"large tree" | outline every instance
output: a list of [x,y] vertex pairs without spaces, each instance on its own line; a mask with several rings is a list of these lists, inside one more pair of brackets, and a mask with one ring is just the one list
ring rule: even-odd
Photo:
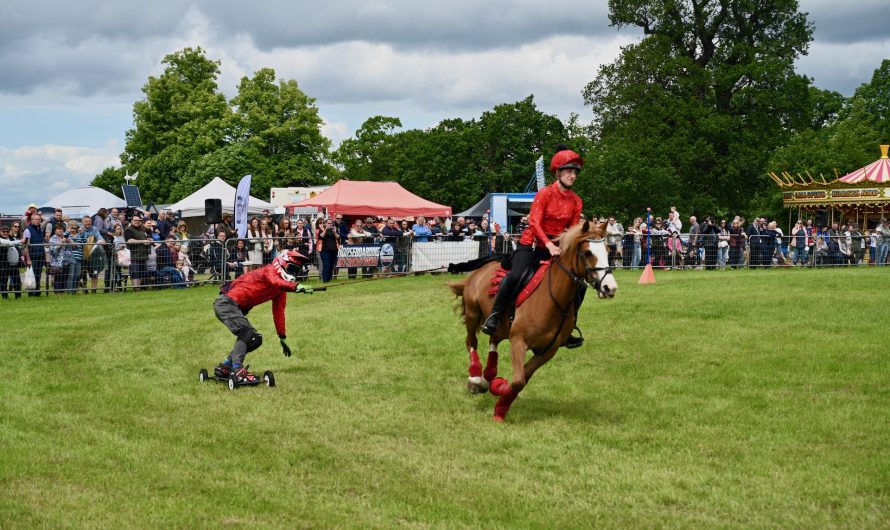
[[791,133],[810,125],[809,80],[794,73],[794,60],[806,51],[813,30],[795,0],[609,0],[610,20],[614,26],[641,28],[644,36],[640,42],[624,48],[616,62],[601,67],[597,76],[582,93],[594,112],[594,132],[600,145],[593,159],[595,171],[592,193],[599,207],[630,215],[642,213],[647,205],[662,210],[675,203],[686,211],[723,214],[729,211],[744,211],[751,206],[751,198],[771,185],[765,168],[771,150],[785,142]]
[[196,161],[189,174],[176,185],[174,195],[185,197],[217,176],[234,184],[245,174],[252,173],[252,193],[261,196],[268,196],[271,187],[283,187],[297,184],[308,185],[320,183],[334,171],[328,160],[329,140],[322,135],[321,130],[323,123],[313,98],[308,97],[293,79],[276,81],[274,69],[265,68],[256,72],[253,78],[242,77],[237,94],[230,102],[234,110],[223,125],[226,139],[226,145],[205,155]]
[[[134,128],[127,131],[125,148],[121,161],[126,171],[139,173],[138,183],[144,200],[167,202],[181,198],[173,195],[174,186],[178,180],[188,177],[196,160],[223,147],[226,142],[224,126],[231,112],[224,95],[219,92],[216,80],[219,73],[219,62],[208,59],[201,48],[188,48],[164,57],[165,71],[158,77],[151,76],[143,89],[145,98],[135,103],[133,108]],[[113,190],[124,182],[109,182],[110,178],[97,179],[96,183]],[[120,171],[105,171],[102,175],[106,177],[119,176]]]

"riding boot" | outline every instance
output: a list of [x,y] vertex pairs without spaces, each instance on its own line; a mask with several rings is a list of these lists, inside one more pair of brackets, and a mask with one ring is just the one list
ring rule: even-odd
[[513,279],[511,274],[507,274],[501,281],[491,312],[482,327],[482,332],[488,335],[492,335],[496,332],[500,325],[502,314],[511,302],[514,293],[516,281]]
[[586,285],[581,285],[576,293],[575,302],[575,319],[576,325],[575,329],[579,331],[579,338],[572,335],[568,337],[564,346],[568,349],[578,348],[584,344],[584,340],[583,335],[577,325],[578,312],[583,302],[587,289]]

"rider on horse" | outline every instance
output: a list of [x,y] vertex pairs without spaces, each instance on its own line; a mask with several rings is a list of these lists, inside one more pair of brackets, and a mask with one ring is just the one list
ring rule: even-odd
[[[528,219],[529,226],[522,232],[520,241],[511,259],[512,265],[509,274],[502,279],[490,315],[481,328],[484,334],[493,335],[499,327],[503,313],[509,306],[514,296],[516,288],[526,269],[543,261],[560,254],[560,249],[553,240],[562,234],[565,230],[579,222],[583,204],[581,198],[572,191],[573,184],[583,166],[584,162],[580,155],[564,146],[560,146],[551,161],[550,168],[556,177],[556,182],[536,193]],[[583,345],[583,338],[570,336],[565,344],[566,348],[575,348]],[[581,287],[575,306],[576,315],[583,298],[585,289]]]

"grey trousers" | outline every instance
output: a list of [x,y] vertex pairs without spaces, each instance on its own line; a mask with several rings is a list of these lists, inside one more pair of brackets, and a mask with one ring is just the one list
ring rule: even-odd
[[242,365],[247,352],[247,343],[251,342],[252,338],[259,335],[257,331],[246,318],[238,306],[232,299],[225,295],[221,295],[214,301],[214,309],[216,317],[237,337],[234,347],[226,358],[234,365]]

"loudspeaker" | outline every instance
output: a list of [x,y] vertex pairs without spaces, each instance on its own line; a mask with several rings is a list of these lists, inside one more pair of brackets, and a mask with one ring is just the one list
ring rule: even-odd
[[824,227],[828,225],[829,219],[828,210],[817,210],[815,213],[814,226]]
[[222,222],[222,206],[221,199],[205,199],[205,224],[216,224]]

